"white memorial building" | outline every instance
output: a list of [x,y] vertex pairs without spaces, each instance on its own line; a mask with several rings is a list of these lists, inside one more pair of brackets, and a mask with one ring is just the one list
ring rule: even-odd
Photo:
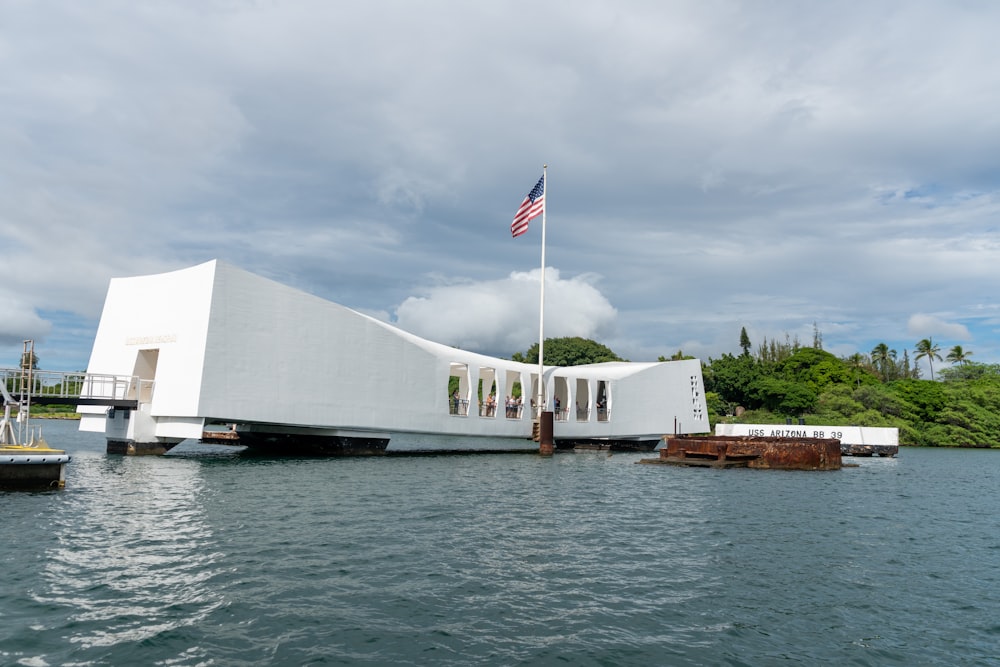
[[[432,342],[345,307],[215,260],[164,274],[113,279],[110,284],[87,372],[131,376],[128,391],[134,410],[81,406],[81,430],[105,432],[110,453],[160,453],[214,429],[237,433],[240,444],[274,453],[369,454],[410,449],[489,450],[534,449],[538,366],[491,357]],[[642,363],[619,362],[543,369],[546,409],[554,412],[553,435],[556,447],[605,443],[608,447],[653,448],[664,435],[706,433],[710,429],[699,360]]]

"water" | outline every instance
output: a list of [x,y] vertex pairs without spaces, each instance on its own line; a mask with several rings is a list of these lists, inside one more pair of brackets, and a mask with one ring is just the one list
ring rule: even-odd
[[44,422],[45,439],[74,453],[63,491],[0,493],[0,664],[7,665],[470,665],[761,665],[782,664],[921,665],[996,665],[1000,659],[1000,451],[903,450],[898,459],[857,459],[861,467],[821,473],[635,466],[638,454],[497,455],[278,460],[241,457],[226,449],[185,444],[164,458],[106,457],[102,437],[75,431],[77,424]]

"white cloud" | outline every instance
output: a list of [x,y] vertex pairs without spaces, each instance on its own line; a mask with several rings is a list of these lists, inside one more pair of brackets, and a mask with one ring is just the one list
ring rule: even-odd
[[[898,350],[912,348],[911,313],[937,313],[938,323],[915,320],[915,332],[970,342],[978,361],[1000,361],[1000,335],[982,314],[996,311],[995,267],[1000,265],[1000,119],[999,40],[1000,4],[830,2],[804,12],[794,3],[598,1],[587,3],[365,3],[149,2],[91,1],[84,12],[72,3],[7,3],[0,35],[0,241],[5,267],[0,303],[18,303],[1,328],[14,340],[29,336],[55,310],[53,340],[91,336],[109,278],[176,269],[216,257],[367,312],[387,312],[432,339],[507,355],[537,338],[536,291],[509,272],[536,265],[530,243],[511,242],[506,225],[544,162],[550,163],[549,262],[576,279],[558,280],[547,305],[546,332],[600,338],[619,354],[639,360],[683,350],[705,357],[736,350],[741,325],[768,339],[820,326],[828,350],[865,352],[881,341]],[[545,81],[544,95],[525,88],[530,79]],[[444,276],[423,290],[421,276]],[[583,276],[600,272],[600,289]]]
[[[51,323],[41,318],[27,302],[12,295],[0,292],[0,345],[20,349],[24,340],[44,339],[51,332]],[[0,362],[0,366],[6,365]]]
[[937,316],[921,313],[911,315],[907,323],[907,332],[914,336],[925,337],[938,336],[942,338],[965,341],[973,340],[968,328],[964,324],[946,321]]
[[[402,328],[428,339],[470,350],[491,353],[508,357],[515,352],[527,350],[538,338],[540,288],[539,284],[540,268],[526,273],[516,272],[501,280],[440,285],[428,288],[423,296],[407,298],[397,309],[395,323]],[[574,336],[589,338],[605,337],[613,333],[617,312],[592,283],[594,276],[579,276],[564,280],[557,269],[549,268],[546,272],[545,307],[545,334],[547,338]]]

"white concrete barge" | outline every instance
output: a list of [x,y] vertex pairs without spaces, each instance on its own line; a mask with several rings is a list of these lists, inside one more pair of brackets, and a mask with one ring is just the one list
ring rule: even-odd
[[[538,449],[533,439],[537,410],[528,397],[537,396],[538,367],[461,350],[420,338],[387,323],[215,260],[165,274],[112,279],[88,366],[88,372],[136,377],[126,397],[135,401],[135,409],[80,405],[81,429],[106,433],[109,453],[163,453],[184,439],[199,439],[208,431],[237,433],[226,440],[269,452],[293,454],[376,454],[403,449],[473,451]],[[545,367],[542,379],[548,403],[543,409],[555,412],[553,431],[556,448],[591,443],[652,450],[666,433],[691,434],[710,431],[700,360],[669,362],[607,363],[570,367]]]
[[728,424],[718,423],[715,429],[715,436],[746,436],[776,438],[793,438],[836,439],[840,441],[841,453],[845,456],[874,456],[893,457],[898,453],[899,445],[898,427],[873,427],[853,426],[744,424]]

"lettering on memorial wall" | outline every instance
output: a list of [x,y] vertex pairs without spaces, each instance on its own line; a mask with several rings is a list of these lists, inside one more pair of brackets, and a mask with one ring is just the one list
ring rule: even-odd
[[809,430],[808,428],[752,428],[748,430],[748,435],[759,437],[782,437],[805,438],[818,438],[823,439],[827,438],[842,439],[843,435],[842,431]]
[[160,334],[162,335],[140,336],[135,336],[127,337],[125,343],[127,346],[150,345],[154,345],[168,343],[175,343],[177,340],[177,334]]

